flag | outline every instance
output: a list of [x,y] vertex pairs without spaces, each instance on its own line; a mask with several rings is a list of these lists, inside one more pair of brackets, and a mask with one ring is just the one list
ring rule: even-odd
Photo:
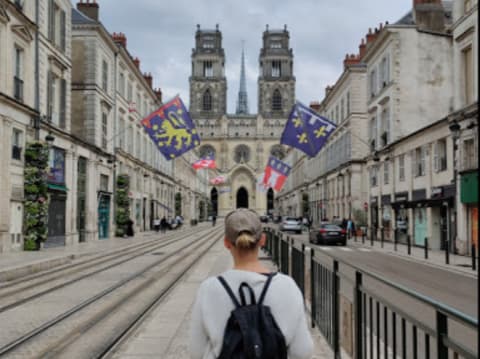
[[200,138],[196,130],[192,120],[181,99],[177,96],[144,119],[142,120],[142,124],[149,135],[161,153],[169,160],[173,159],[194,148],[200,144]]
[[317,114],[311,109],[300,103],[296,102],[292,109],[281,138],[281,143],[294,147],[302,151],[311,157],[315,157],[326,142],[331,133],[336,129],[336,125],[331,122],[327,119]]
[[216,164],[215,159],[213,154],[209,154],[202,158],[196,161],[192,164],[192,167],[197,170],[197,169],[206,168],[212,168],[212,169],[216,168]]
[[220,175],[213,178],[210,181],[210,183],[213,185],[221,184],[226,182],[226,176]]
[[265,173],[263,183],[266,188],[270,187],[277,191],[280,191],[284,183],[290,172],[291,168],[289,165],[274,157],[270,155],[267,165],[265,169]]
[[263,172],[258,176],[257,180],[257,184],[256,188],[258,192],[265,193],[268,189],[269,188],[264,182],[265,172]]

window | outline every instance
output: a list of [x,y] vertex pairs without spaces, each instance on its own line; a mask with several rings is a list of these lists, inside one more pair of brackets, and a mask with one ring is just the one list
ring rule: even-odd
[[384,162],[383,167],[384,167],[384,171],[383,175],[384,179],[384,184],[389,184],[389,169],[390,165],[389,162]]
[[416,177],[424,176],[425,174],[425,151],[423,147],[419,147],[415,149],[415,151],[414,172]]
[[127,90],[127,99],[128,101],[132,101],[133,97],[133,89],[132,85],[130,81],[128,81]]
[[281,61],[272,61],[271,76],[274,77],[281,77]]
[[67,87],[66,80],[58,77],[50,70],[47,74],[47,116],[49,121],[53,124],[62,128],[65,128],[66,124],[66,101]]
[[136,132],[135,150],[135,154],[138,159],[142,158],[141,157],[140,150],[140,133],[138,132]]
[[58,148],[54,147],[50,149],[49,158],[49,165],[48,182],[52,183],[61,184],[65,184],[65,150]]
[[102,63],[102,89],[106,92],[108,92],[108,63],[104,60]]
[[341,102],[341,106],[340,104],[341,110],[341,115],[340,120],[343,121],[345,117],[344,108],[344,100],[342,97]]
[[379,167],[375,165],[370,168],[370,177],[371,187],[376,187],[377,185],[378,168]]
[[464,13],[466,13],[470,11],[472,7],[472,1],[470,0],[464,0]]
[[48,34],[49,40],[63,51],[65,51],[66,47],[66,13],[56,4],[54,0],[49,0],[48,13]]
[[102,130],[101,145],[103,149],[107,149],[107,145],[108,127],[108,118],[106,113],[102,113]]
[[382,110],[382,132],[381,136],[382,142],[382,146],[386,146],[389,143],[390,139],[390,114],[389,107],[387,107]]
[[377,78],[375,69],[370,72],[369,84],[370,86],[370,97],[373,98],[376,94]]
[[405,181],[405,155],[403,154],[401,154],[398,159],[398,166],[399,172],[398,170],[399,176],[399,181],[401,182]]
[[390,80],[389,69],[389,58],[390,57],[386,56],[382,58],[380,65],[380,82],[379,84],[380,88],[386,87],[388,84]]
[[376,117],[374,116],[373,116],[370,121],[370,141],[371,151],[374,151],[376,148],[377,127],[377,125]]
[[272,111],[281,111],[282,109],[282,97],[280,91],[277,89],[276,89],[273,94],[272,101]]
[[471,138],[463,141],[463,170],[465,170],[477,168],[476,159],[475,142],[473,138]]
[[338,123],[339,121],[339,108],[338,103],[335,109],[335,123]]
[[204,94],[203,97],[203,102],[202,107],[203,111],[211,111],[212,109],[212,97],[209,89],[207,89]]
[[346,112],[347,116],[349,116],[351,112],[349,111],[351,111],[350,104],[350,92],[347,92],[346,97]]
[[128,129],[127,143],[128,151],[131,154],[133,154],[133,127],[130,125]]
[[214,42],[212,41],[204,41],[202,45],[203,48],[208,49],[213,49],[214,47]]
[[270,48],[274,49],[278,49],[282,48],[282,45],[280,41],[272,41],[270,44]]
[[250,150],[248,146],[244,145],[239,145],[235,148],[234,155],[234,161],[237,163],[245,163],[249,162],[250,158]]
[[12,132],[12,159],[19,160],[23,159],[22,158],[23,140],[22,131],[14,128]]
[[24,52],[21,48],[15,46],[15,50],[14,54],[15,58],[14,67],[15,65],[14,74],[14,98],[19,101],[23,101],[23,89],[24,83],[22,79],[23,75],[23,66],[24,58],[23,60]]
[[439,172],[444,171],[447,169],[447,160],[446,139],[441,139],[435,143],[434,152],[434,168],[435,172]]
[[120,72],[119,77],[119,91],[121,96],[124,97],[125,97],[125,76],[123,72]]
[[122,117],[119,122],[119,126],[118,139],[119,137],[118,145],[121,149],[125,150],[125,140],[124,142],[125,136],[125,121]]
[[464,69],[464,86],[465,104],[467,105],[471,104],[474,100],[473,92],[473,84],[474,80],[473,67],[472,46],[462,50],[463,63]]
[[109,177],[108,175],[100,174],[100,190],[103,191],[108,192],[108,191],[109,185],[108,187],[109,181]]
[[204,61],[203,64],[203,75],[206,77],[212,77],[213,75],[213,66],[212,61]]

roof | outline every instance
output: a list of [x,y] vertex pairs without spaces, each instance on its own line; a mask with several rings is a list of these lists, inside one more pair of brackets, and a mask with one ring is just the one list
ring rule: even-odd
[[[449,26],[452,22],[452,15],[453,1],[442,1],[442,4],[444,8],[445,18],[445,25]],[[401,18],[396,22],[395,21],[395,25],[414,25],[415,23],[413,17],[413,10],[411,10]]]
[[74,8],[72,8],[72,23],[79,24],[94,24],[98,22],[88,17],[81,12]]

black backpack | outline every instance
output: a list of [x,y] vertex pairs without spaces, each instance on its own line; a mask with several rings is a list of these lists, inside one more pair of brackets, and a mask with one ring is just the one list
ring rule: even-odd
[[[225,330],[221,353],[218,359],[287,359],[287,350],[285,339],[276,322],[268,306],[262,305],[270,283],[275,273],[269,275],[260,296],[258,303],[256,303],[254,291],[247,283],[243,282],[239,288],[240,304],[223,277],[219,276],[218,279],[226,290],[235,305],[235,309],[232,310]],[[246,289],[250,295],[250,304],[246,303],[244,289]]]

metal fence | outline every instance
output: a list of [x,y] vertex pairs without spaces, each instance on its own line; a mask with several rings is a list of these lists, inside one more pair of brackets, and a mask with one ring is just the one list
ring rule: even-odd
[[[310,260],[307,264],[304,245],[300,246],[288,237],[284,238],[276,231],[270,228],[267,231],[267,242],[266,249],[282,272],[289,274],[289,265],[291,261],[291,274],[305,296],[305,281],[306,265],[309,269],[310,303],[312,326],[318,326],[335,354],[335,358],[340,358],[340,347],[342,342],[345,349],[347,339],[340,336],[340,327],[351,328],[352,335],[350,353],[353,358],[377,359],[382,358],[436,358],[441,359],[458,358],[473,359],[478,357],[475,351],[475,341],[478,325],[478,320],[435,300],[396,283],[381,275],[358,268],[354,263],[346,263],[324,252],[320,255],[310,248]],[[340,301],[341,297],[351,306],[351,318],[342,313]]]

